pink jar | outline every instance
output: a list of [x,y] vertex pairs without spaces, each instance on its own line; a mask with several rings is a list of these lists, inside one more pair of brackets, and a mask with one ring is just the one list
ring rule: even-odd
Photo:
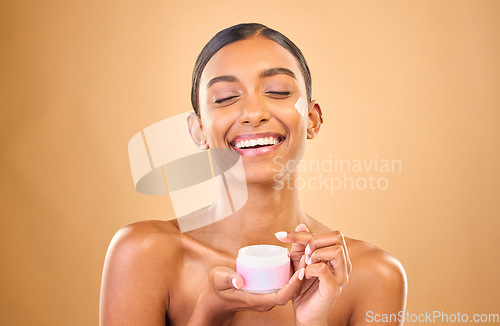
[[283,247],[272,245],[253,245],[239,249],[238,256],[236,260],[236,270],[243,278],[245,283],[242,289],[249,292],[260,293],[268,293],[277,292],[283,286],[288,283],[290,276],[290,261],[288,249]]

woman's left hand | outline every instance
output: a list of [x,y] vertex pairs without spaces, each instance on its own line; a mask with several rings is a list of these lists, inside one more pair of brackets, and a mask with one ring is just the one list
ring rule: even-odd
[[290,253],[294,271],[305,268],[302,272],[305,278],[301,290],[293,297],[293,306],[295,311],[296,325],[327,325],[328,316],[335,301],[348,281],[348,275],[352,268],[344,238],[341,232],[335,231],[318,235],[309,232],[306,226],[301,223],[294,232],[282,232],[277,233],[277,237],[281,242],[292,243],[292,249]]

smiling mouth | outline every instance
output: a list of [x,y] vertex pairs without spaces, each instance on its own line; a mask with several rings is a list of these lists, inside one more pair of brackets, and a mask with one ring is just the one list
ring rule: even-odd
[[283,142],[286,137],[278,133],[271,133],[269,132],[267,133],[245,134],[237,136],[230,144],[240,155],[250,157],[259,156],[267,154],[273,151],[279,147]]
[[237,148],[238,149],[245,149],[258,148],[276,145],[277,144],[283,141],[285,139],[282,137],[276,137],[273,136],[269,137],[265,137],[249,139],[243,139],[232,143],[233,147]]

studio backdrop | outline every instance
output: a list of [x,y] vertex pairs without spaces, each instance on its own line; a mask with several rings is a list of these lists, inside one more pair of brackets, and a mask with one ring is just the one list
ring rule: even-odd
[[128,144],[135,134],[160,121],[190,111],[191,72],[200,49],[218,30],[242,22],[260,22],[285,34],[301,48],[312,70],[313,97],[321,104],[325,122],[317,138],[308,142],[298,179],[304,211],[329,227],[382,248],[401,260],[409,279],[407,311],[413,314],[440,311],[450,314],[500,314],[500,185],[500,19],[500,2],[495,0],[275,1],[47,1],[3,0],[0,5],[0,251],[0,325],[97,325],[102,267],[107,247],[115,231],[132,222],[151,219],[166,220],[176,216],[170,195],[145,195],[136,190],[128,156]]

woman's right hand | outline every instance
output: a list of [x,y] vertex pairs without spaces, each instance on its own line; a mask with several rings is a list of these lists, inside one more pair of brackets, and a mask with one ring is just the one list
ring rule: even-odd
[[244,284],[243,278],[232,269],[225,267],[216,267],[210,271],[208,283],[199,296],[197,303],[188,325],[229,325],[234,316],[237,311],[248,310],[263,312],[271,310],[274,306],[284,305],[290,300],[300,288],[302,283],[299,279],[300,270],[296,271],[290,279],[288,283],[281,288],[278,292],[267,294],[260,294],[248,292],[241,290]]

